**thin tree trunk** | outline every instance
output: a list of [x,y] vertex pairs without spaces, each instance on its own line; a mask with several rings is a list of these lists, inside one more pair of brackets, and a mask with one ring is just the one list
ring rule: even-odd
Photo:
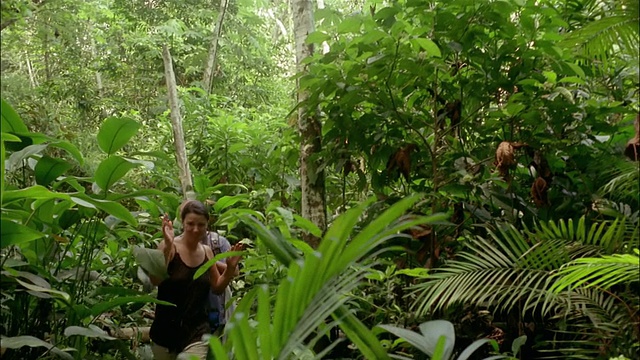
[[[301,137],[300,170],[302,198],[301,205],[302,216],[310,220],[324,232],[326,228],[326,209],[324,171],[319,170],[319,160],[313,156],[321,151],[321,123],[316,117],[308,115],[306,108],[301,106],[298,112],[298,124]],[[292,5],[292,13],[294,24],[297,69],[298,73],[308,71],[303,62],[306,58],[312,55],[314,49],[312,44],[305,44],[306,36],[314,30],[312,3],[310,0],[293,0]],[[304,102],[308,97],[308,92],[300,89],[299,79],[297,82],[298,102]],[[316,249],[320,239],[310,234],[303,239]]]
[[163,44],[163,49],[162,53],[165,71],[165,77],[167,86],[171,120],[174,137],[174,142],[176,150],[176,157],[179,170],[179,176],[184,198],[188,198],[190,193],[192,193],[193,185],[188,160],[186,154],[186,149],[182,124],[182,119],[180,111],[175,75],[173,68],[172,59],[170,52],[167,46]]
[[216,66],[217,55],[219,39],[221,32],[223,22],[226,11],[228,4],[228,0],[220,0],[220,8],[217,21],[214,28],[212,41],[211,41],[209,53],[204,73],[203,82],[204,89],[205,89],[208,95],[212,92],[213,76]]
[[37,81],[35,77],[35,73],[34,73],[32,64],[29,58],[28,54],[25,54],[27,68],[29,76],[30,82],[32,89],[38,86]]
[[[100,71],[96,69],[95,74],[96,84],[99,96],[102,98],[104,97],[102,76]],[[91,41],[91,54],[93,59],[97,59],[97,52],[96,47],[95,40],[92,36]]]

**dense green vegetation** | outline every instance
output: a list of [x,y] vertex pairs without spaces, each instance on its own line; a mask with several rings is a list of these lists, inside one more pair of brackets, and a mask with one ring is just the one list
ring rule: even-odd
[[[144,334],[124,336],[122,330],[149,327],[156,298],[147,285],[140,248],[154,248],[160,237],[160,215],[166,212],[173,218],[182,199],[162,55],[163,46],[171,49],[195,196],[213,207],[215,229],[233,241],[250,242],[241,276],[234,284],[238,307],[225,343],[211,339],[216,359],[326,358],[383,359],[389,358],[478,359],[495,355],[524,359],[632,359],[640,357],[639,269],[640,173],[638,1],[591,0],[424,0],[333,2],[315,10],[316,29],[305,40],[317,47],[305,73],[296,74],[292,12],[289,2],[229,1],[222,24],[211,92],[204,88],[203,75],[221,4],[200,1],[12,0],[2,1],[2,133],[0,345],[3,359],[150,359]],[[322,123],[322,151],[313,157],[325,175],[328,228],[322,229],[301,216],[300,137],[295,126],[297,106],[303,106]],[[308,233],[323,238],[316,250],[303,241]],[[309,98],[296,105],[296,79]],[[340,328],[338,340],[326,336],[332,327]]]

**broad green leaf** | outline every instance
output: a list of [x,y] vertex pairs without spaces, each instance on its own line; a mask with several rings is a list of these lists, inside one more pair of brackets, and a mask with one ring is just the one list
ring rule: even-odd
[[17,282],[29,290],[40,293],[50,294],[62,299],[66,302],[69,302],[71,298],[69,294],[65,292],[36,285],[25,282],[18,279],[15,279]]
[[228,251],[226,252],[217,254],[214,257],[198,268],[193,277],[195,279],[196,279],[201,276],[207,271],[217,262],[222,260],[228,257],[241,255],[245,253],[236,251],[234,252]]
[[248,201],[246,195],[240,194],[239,195],[231,196],[224,196],[217,200],[213,207],[216,212],[217,213],[219,213],[223,210],[239,202],[246,202]]
[[64,329],[64,335],[68,337],[78,335],[93,338],[98,338],[106,340],[116,340],[116,338],[109,336],[106,332],[95,325],[91,324],[87,327],[75,326],[70,326]]
[[441,52],[439,48],[432,40],[425,38],[416,38],[411,40],[416,43],[421,48],[426,51],[429,56],[438,57],[442,57]]
[[9,172],[21,165],[23,161],[31,157],[31,156],[38,155],[44,150],[48,147],[48,144],[37,144],[27,146],[21,150],[15,152],[10,155],[6,163],[6,167]]
[[514,340],[512,343],[512,345],[511,349],[514,356],[517,356],[522,346],[526,343],[527,339],[527,337],[526,335],[522,335]]
[[53,158],[46,155],[39,160],[34,169],[36,182],[40,185],[44,186],[48,185],[65,172],[73,166],[66,161],[59,159]]
[[59,148],[64,150],[68,152],[80,165],[84,165],[84,159],[81,153],[76,146],[69,142],[55,139],[50,139],[50,146]]
[[26,199],[59,199],[71,201],[70,195],[64,193],[60,193],[51,191],[44,187],[40,185],[36,185],[24,189],[16,190],[9,190],[4,192],[4,204],[15,200]]
[[[475,341],[470,345],[463,350],[458,357],[457,360],[466,360],[470,358],[473,353],[479,349],[479,348],[488,343],[494,342],[496,340],[488,339],[480,339]],[[504,359],[508,358],[507,356],[503,356]],[[526,341],[526,337],[525,335],[525,339]]]
[[28,129],[16,111],[3,99],[1,99],[1,128],[3,132],[24,133],[29,133]]
[[585,77],[586,79],[586,75],[583,69],[578,65],[574,63],[570,62],[566,62],[565,64],[571,68],[577,76],[584,79]]
[[1,138],[3,142],[19,142],[22,140],[17,136],[9,133],[3,132],[1,134]]
[[168,276],[164,255],[161,250],[153,249],[149,249],[142,247],[138,246],[134,246],[133,253],[138,263],[145,271],[151,275],[160,279],[166,279]]
[[141,125],[136,121],[132,119],[124,117],[110,117],[105,120],[100,129],[97,136],[98,144],[99,146],[106,154],[111,155],[123,147],[137,132]]
[[319,227],[309,220],[299,215],[295,214],[294,213],[293,217],[295,220],[293,224],[293,225],[298,227],[308,232],[317,237],[321,237],[322,235],[322,231],[318,228]]
[[321,31],[315,31],[309,34],[308,34],[305,40],[305,44],[321,43],[324,41],[330,40],[331,38],[329,35]]
[[435,350],[435,344],[431,344],[426,342],[424,337],[420,334],[413,331],[398,327],[390,325],[377,325],[381,328],[405,340],[417,349],[427,355],[432,356]]
[[455,344],[455,330],[451,322],[444,320],[434,320],[432,321],[428,321],[419,325],[420,331],[424,338],[424,343],[433,348],[435,353],[435,349],[441,338],[445,337],[443,352],[445,359],[449,359],[453,352]]
[[[137,226],[137,221],[130,211],[122,205],[114,201],[109,200],[97,199],[89,196],[85,194],[74,194],[73,202],[79,203],[79,201],[83,202],[84,206],[86,207],[99,209],[110,215],[114,216],[124,221],[128,224],[132,226]],[[85,205],[89,203],[89,206]]]
[[362,24],[361,20],[355,17],[348,17],[343,21],[338,24],[337,29],[338,34],[355,33],[359,33],[361,28]]
[[548,82],[555,84],[557,79],[557,75],[555,72],[551,71],[543,71],[543,73],[545,76]]
[[139,163],[133,162],[118,156],[111,156],[100,163],[94,175],[95,182],[104,192],[108,192],[112,185],[123,177],[130,170],[140,165]]
[[423,268],[413,268],[409,269],[401,269],[396,272],[397,274],[402,275],[406,275],[411,277],[415,277],[424,279],[429,277],[429,269]]
[[29,242],[43,237],[45,234],[21,224],[5,219],[1,219],[0,222],[1,227],[0,231],[1,235],[0,242],[0,248],[4,248],[11,245],[17,245]]
[[448,360],[449,358],[450,357],[446,356],[447,350],[447,341],[446,337],[443,335],[438,338],[435,348],[431,357],[431,360]]
[[32,347],[44,347],[51,350],[50,351],[54,354],[59,356],[64,359],[73,360],[73,357],[69,353],[65,352],[58,348],[47,342],[32,336],[22,336],[10,337],[0,336],[0,342],[3,348],[13,349],[17,349],[21,348],[25,346]]
[[584,84],[585,82],[584,80],[579,77],[573,76],[568,76],[570,77],[565,77],[559,80],[558,82],[561,83],[567,83]]

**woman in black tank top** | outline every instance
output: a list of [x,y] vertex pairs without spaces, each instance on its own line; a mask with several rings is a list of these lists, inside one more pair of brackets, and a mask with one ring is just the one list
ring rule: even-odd
[[[185,202],[181,208],[183,232],[180,236],[174,238],[173,225],[166,215],[163,219],[163,231],[164,241],[157,247],[163,252],[169,277],[162,281],[152,278],[152,282],[158,286],[158,299],[175,304],[175,306],[157,305],[155,316],[150,332],[153,343],[152,349],[156,360],[175,359],[181,351],[205,360],[209,343],[202,341],[202,336],[210,332],[207,311],[209,289],[220,294],[233,278],[240,256],[227,257],[227,267],[221,275],[216,266],[212,266],[206,273],[194,280],[194,275],[197,269],[213,257],[211,248],[203,246],[200,242],[206,234],[209,216],[206,207],[201,202],[193,200]],[[241,251],[244,246],[237,244],[231,247],[231,251]]]

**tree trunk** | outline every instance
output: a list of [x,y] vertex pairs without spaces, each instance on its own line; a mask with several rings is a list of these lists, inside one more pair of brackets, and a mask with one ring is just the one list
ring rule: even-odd
[[213,37],[211,42],[210,47],[207,63],[204,73],[203,82],[203,86],[209,96],[212,90],[213,76],[216,66],[217,53],[219,40],[220,35],[224,18],[228,4],[228,0],[220,0],[220,8],[217,21],[213,33]]
[[[298,124],[301,137],[300,170],[302,198],[301,207],[302,216],[310,220],[324,232],[326,228],[326,216],[324,171],[318,169],[320,160],[313,156],[321,151],[321,123],[317,118],[308,114],[306,108],[301,106],[298,111]],[[294,24],[297,69],[298,73],[306,72],[307,68],[302,62],[313,53],[313,44],[304,44],[308,34],[314,30],[312,4],[311,0],[293,0],[292,5],[292,13]],[[300,89],[299,76],[297,82],[298,102],[304,102],[308,97],[307,91]],[[320,239],[308,233],[304,240],[316,249]]]
[[28,53],[25,57],[26,59],[26,63],[29,76],[30,80],[31,88],[33,89],[37,87],[38,85],[33,68],[32,64],[28,55]]
[[193,187],[187,156],[181,117],[175,76],[170,52],[167,46],[163,44],[163,51],[162,53],[165,71],[165,77],[167,86],[171,120],[174,137],[174,142],[176,149],[176,156],[179,172],[180,181],[184,197],[188,197],[192,191]]

